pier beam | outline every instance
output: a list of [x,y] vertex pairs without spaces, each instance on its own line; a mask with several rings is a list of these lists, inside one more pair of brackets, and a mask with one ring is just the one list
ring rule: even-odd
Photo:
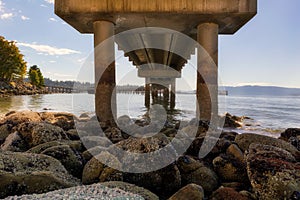
[[[115,57],[114,40],[106,40],[113,36],[114,36],[114,23],[107,21],[97,21],[93,23],[94,34],[95,60],[95,109],[97,117],[100,122],[104,122],[108,125],[115,125],[113,116],[116,115],[116,91],[114,90],[116,85],[115,74]],[[105,39],[106,43],[102,43]],[[97,45],[101,44],[101,48]]]
[[[197,91],[198,109],[197,118],[201,120],[205,120],[210,121],[212,116],[218,115],[218,71],[216,66],[218,65],[218,36],[219,26],[214,23],[203,23],[197,26],[197,38],[198,42],[207,52],[209,56],[206,55],[201,52],[201,49],[198,49],[198,58],[197,65],[198,69],[197,78]],[[210,62],[212,58],[213,62]]]
[[145,82],[145,107],[148,108],[150,107],[150,85],[149,78],[145,78],[146,82],[145,80],[146,84]]
[[176,105],[176,79],[173,79],[171,83],[171,92],[170,107],[172,109],[174,109]]

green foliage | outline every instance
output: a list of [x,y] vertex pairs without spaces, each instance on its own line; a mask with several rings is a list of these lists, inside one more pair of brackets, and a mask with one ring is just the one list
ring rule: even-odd
[[39,68],[35,65],[34,65],[30,67],[29,73],[28,73],[31,84],[37,86],[37,87],[41,87],[45,86],[44,79],[44,78]]
[[18,80],[22,81],[24,77],[26,74],[26,63],[23,58],[23,57],[15,43],[15,42],[11,41],[7,41],[4,37],[0,36],[0,80],[2,81],[9,82],[14,80]]

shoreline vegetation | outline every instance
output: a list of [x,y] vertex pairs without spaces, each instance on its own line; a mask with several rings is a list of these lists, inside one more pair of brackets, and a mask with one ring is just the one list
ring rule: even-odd
[[[127,198],[156,200],[161,199],[179,200],[184,199],[194,200],[199,199],[219,200],[224,199],[253,200],[260,199],[272,200],[281,199],[299,199],[300,193],[300,129],[293,128],[285,130],[278,139],[252,133],[239,134],[233,131],[229,132],[223,131],[218,139],[211,135],[211,139],[217,139],[217,143],[206,157],[199,159],[198,155],[200,147],[207,136],[208,124],[196,120],[166,123],[162,130],[157,135],[146,138],[139,138],[127,134],[135,131],[136,125],[143,127],[149,125],[149,118],[145,118],[134,120],[127,116],[118,117],[117,123],[125,127],[126,132],[115,127],[111,127],[101,124],[104,135],[99,133],[99,123],[95,117],[84,114],[78,117],[70,113],[52,112],[13,111],[6,114],[0,121],[0,198],[13,199],[81,199],[96,196],[106,198]],[[175,137],[178,132],[189,134],[191,129],[196,127],[198,131],[190,146],[183,155],[167,166],[159,170],[145,173],[132,173],[119,171],[100,162],[97,158],[108,159],[120,165],[125,165],[129,161],[124,158],[114,155],[112,147],[116,146],[126,151],[138,153],[148,153],[153,152],[169,144]],[[238,128],[245,117],[232,116],[228,114],[225,119],[225,127]],[[144,129],[143,134],[151,133],[151,129]],[[82,127],[84,132],[77,133]],[[88,150],[84,144],[89,144]]]

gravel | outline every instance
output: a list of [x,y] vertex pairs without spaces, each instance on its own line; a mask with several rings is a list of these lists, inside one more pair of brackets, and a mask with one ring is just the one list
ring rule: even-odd
[[58,200],[87,200],[85,199],[94,200],[144,200],[144,198],[138,195],[127,192],[117,188],[113,188],[113,189],[106,187],[100,184],[94,184],[92,185],[80,186],[64,189],[54,191],[42,194],[38,194],[18,196],[13,196],[5,198],[5,200],[47,200],[51,199]]

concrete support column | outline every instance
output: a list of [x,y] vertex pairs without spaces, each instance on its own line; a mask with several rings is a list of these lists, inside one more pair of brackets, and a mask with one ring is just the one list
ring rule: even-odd
[[173,79],[171,85],[171,92],[170,107],[172,109],[174,109],[176,105],[176,79]]
[[[97,21],[93,23],[94,31],[94,36],[95,58],[95,108],[97,117],[100,122],[104,122],[108,125],[112,126],[115,124],[113,116],[116,115],[116,92],[114,89],[116,85],[115,76],[115,55],[114,40],[106,40],[113,36],[114,36],[114,23],[107,21]],[[105,39],[106,43],[102,43]]]
[[169,95],[170,93],[169,88],[164,88],[163,90],[163,94],[164,104],[165,102],[168,106],[169,99]]
[[149,78],[146,78],[145,89],[145,107],[149,108],[150,106],[150,83]]
[[204,23],[197,26],[197,38],[198,42],[204,49],[208,54],[204,53],[201,49],[198,49],[198,59],[197,66],[198,64],[197,83],[197,91],[198,109],[197,118],[201,120],[206,120],[210,121],[212,116],[218,116],[218,71],[216,66],[218,65],[218,25],[214,23]]

